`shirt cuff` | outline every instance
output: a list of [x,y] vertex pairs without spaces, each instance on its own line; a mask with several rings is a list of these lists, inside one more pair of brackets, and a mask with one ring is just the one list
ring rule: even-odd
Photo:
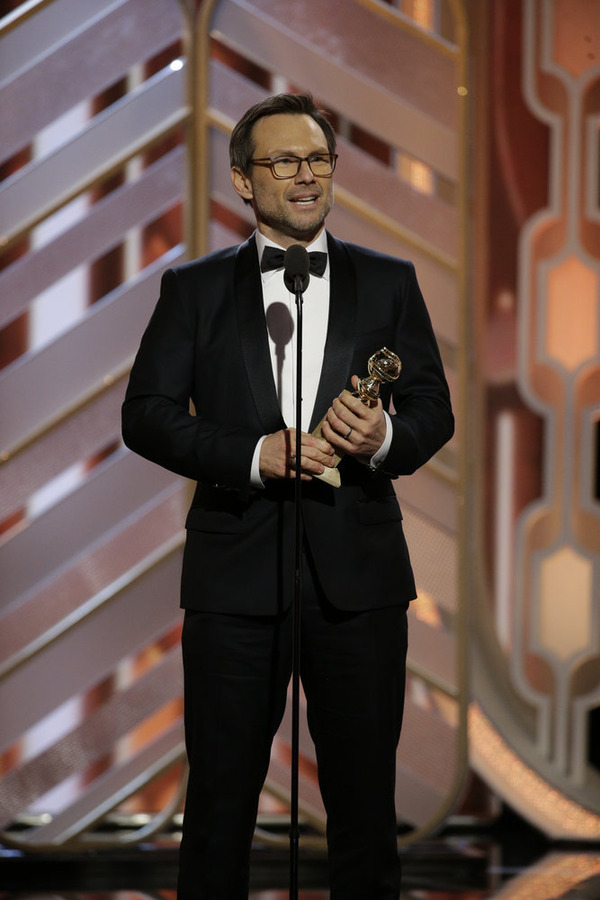
[[393,436],[393,429],[390,417],[386,411],[384,411],[384,415],[386,424],[386,433],[383,443],[370,460],[369,466],[371,470],[375,471],[385,460],[388,454],[391,444]]
[[264,489],[265,486],[260,474],[260,452],[262,444],[266,437],[264,434],[259,440],[256,445],[252,460],[250,480],[251,487],[259,489]]

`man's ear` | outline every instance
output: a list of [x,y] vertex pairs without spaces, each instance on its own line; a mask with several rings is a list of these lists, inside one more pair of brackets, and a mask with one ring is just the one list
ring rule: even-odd
[[233,187],[236,192],[243,200],[250,201],[253,199],[253,192],[250,178],[237,167],[233,167],[231,170],[231,178]]

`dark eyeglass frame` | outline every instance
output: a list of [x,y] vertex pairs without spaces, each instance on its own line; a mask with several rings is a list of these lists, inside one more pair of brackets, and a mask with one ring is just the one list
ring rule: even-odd
[[[316,177],[327,178],[332,177],[335,170],[338,157],[338,154],[313,153],[309,156],[300,158],[292,154],[288,154],[277,157],[259,158],[249,160],[253,164],[270,168],[273,177],[279,180],[285,180],[297,177],[300,171],[303,162],[307,163],[312,173]],[[280,175],[275,172],[275,166],[280,160],[290,160],[292,159],[297,161],[298,165],[295,173],[288,175]],[[311,163],[316,157],[321,158],[327,157],[330,161],[331,165],[331,172],[327,174],[318,173],[314,172]]]

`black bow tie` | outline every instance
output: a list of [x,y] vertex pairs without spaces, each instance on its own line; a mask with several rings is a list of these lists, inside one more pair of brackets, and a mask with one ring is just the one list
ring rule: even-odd
[[[279,269],[283,269],[285,265],[284,259],[285,255],[284,251],[271,246],[265,246],[261,260],[261,272]],[[319,276],[323,276],[327,263],[327,252],[314,251],[309,253],[309,268],[311,273]]]

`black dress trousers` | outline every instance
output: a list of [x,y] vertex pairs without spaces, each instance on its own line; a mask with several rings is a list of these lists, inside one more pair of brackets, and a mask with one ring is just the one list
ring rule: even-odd
[[[301,676],[306,699],[309,728],[316,747],[320,787],[327,813],[327,833],[331,900],[397,900],[400,893],[400,863],[398,855],[394,799],[396,749],[400,733],[404,700],[407,635],[406,607],[392,606],[356,613],[340,612],[329,605],[317,584],[309,561],[305,556],[302,575]],[[260,792],[267,773],[272,740],[283,716],[291,671],[292,617],[290,610],[280,616],[242,616],[186,611],[183,635],[186,739],[190,768],[180,859],[178,900],[247,900],[249,888],[249,858]]]

